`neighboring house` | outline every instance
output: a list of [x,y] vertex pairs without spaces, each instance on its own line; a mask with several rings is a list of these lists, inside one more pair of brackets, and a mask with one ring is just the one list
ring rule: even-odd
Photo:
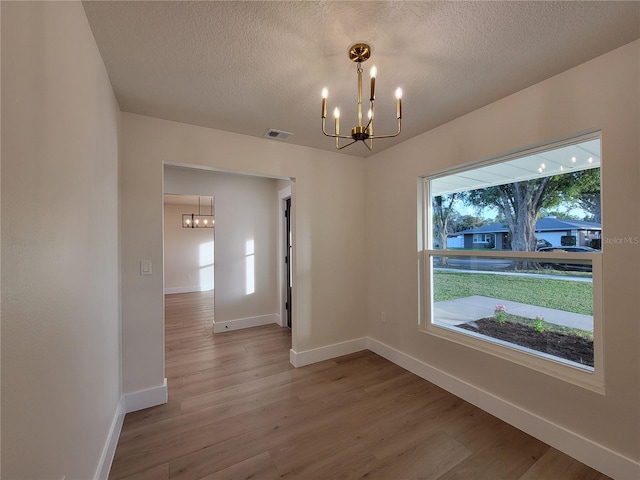
[[449,234],[447,238],[447,247],[448,249],[457,248],[464,248],[464,236],[461,234],[455,233],[453,234]]
[[[546,217],[536,221],[536,239],[545,240],[553,246],[569,245],[588,246],[594,246],[593,240],[599,241],[601,237],[601,224],[577,220],[566,220],[553,217]],[[489,248],[499,250],[510,250],[509,229],[506,223],[496,223],[455,233],[447,241],[447,248]],[[562,242],[565,236],[565,243]]]

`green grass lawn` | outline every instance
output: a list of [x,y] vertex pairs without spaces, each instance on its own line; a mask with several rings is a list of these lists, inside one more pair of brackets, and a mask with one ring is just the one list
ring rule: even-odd
[[434,272],[434,298],[435,302],[478,295],[534,305],[588,315],[593,315],[593,289],[591,283],[524,276],[467,273],[458,271],[438,270]]

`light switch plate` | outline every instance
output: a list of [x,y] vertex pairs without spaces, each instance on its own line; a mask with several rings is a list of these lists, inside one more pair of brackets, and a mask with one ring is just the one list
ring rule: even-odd
[[152,264],[150,260],[141,260],[140,265],[140,275],[151,275],[152,273]]

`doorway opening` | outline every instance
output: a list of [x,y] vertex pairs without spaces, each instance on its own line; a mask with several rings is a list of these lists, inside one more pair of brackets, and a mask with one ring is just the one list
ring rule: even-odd
[[[215,263],[213,257],[214,248],[202,243],[203,250],[198,259],[203,276],[207,268],[211,275],[211,289],[214,293],[215,320],[211,318],[214,334],[276,323],[280,327],[294,328],[293,302],[295,302],[293,248],[295,237],[294,179],[242,174],[188,166],[164,164],[164,192],[178,198],[197,191],[201,197],[201,212],[196,205],[195,211],[203,215],[210,213],[204,206],[213,203],[215,213],[215,240]],[[181,292],[171,289],[171,268],[168,257],[164,275],[165,293]],[[199,233],[197,228],[183,228],[188,234]],[[165,240],[165,255],[169,253],[168,240]],[[165,224],[174,223],[165,216]],[[285,261],[289,268],[282,267]],[[205,259],[205,252],[211,254]],[[184,282],[186,273],[182,272]]]
[[[211,316],[210,321],[213,322],[215,298],[215,271],[214,267],[215,249],[214,197],[210,196],[175,194],[164,194],[164,266],[163,270],[164,294],[169,295],[192,293],[201,299],[202,305]],[[202,221],[198,227],[191,219],[198,220],[199,216]]]
[[286,326],[290,329],[292,328],[292,296],[293,268],[292,266],[293,248],[291,222],[291,197],[285,198],[285,228],[284,237],[285,259],[285,264],[284,266],[286,271],[285,278],[285,307],[284,311],[286,316],[285,321]]

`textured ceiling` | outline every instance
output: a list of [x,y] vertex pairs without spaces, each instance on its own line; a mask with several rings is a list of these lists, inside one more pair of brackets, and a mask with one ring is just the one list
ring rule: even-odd
[[[323,136],[320,129],[321,89],[329,88],[328,112],[340,105],[342,131],[356,124],[356,66],[346,57],[349,45],[361,41],[371,44],[373,55],[364,65],[366,83],[370,66],[376,64],[376,134],[392,132],[396,129],[394,94],[397,85],[403,88],[403,132],[398,138],[375,142],[375,153],[625,44],[640,37],[640,2],[427,2],[250,2],[218,1],[202,2],[84,1],[84,7],[122,111],[262,137],[269,128],[295,133],[286,142],[334,151],[334,140]],[[363,157],[371,154],[363,144],[356,144],[342,152]],[[333,128],[332,116],[327,122]]]

